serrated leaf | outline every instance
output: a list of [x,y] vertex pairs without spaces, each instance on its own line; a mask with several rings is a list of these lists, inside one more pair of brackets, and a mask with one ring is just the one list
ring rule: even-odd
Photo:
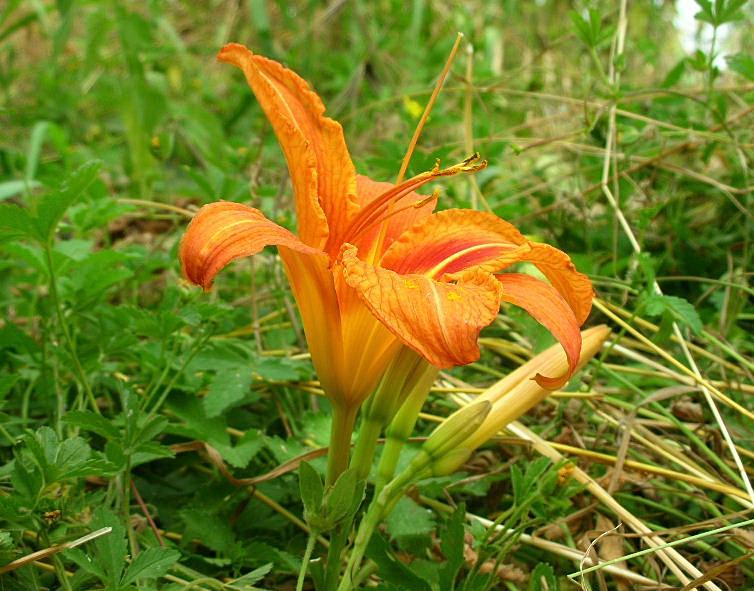
[[291,381],[301,379],[302,373],[306,373],[309,364],[301,361],[285,358],[280,358],[262,357],[257,360],[252,367],[252,371],[264,380],[273,381]]
[[33,220],[26,210],[15,204],[0,204],[0,240],[4,241],[22,237],[36,237],[36,229]]
[[206,396],[203,401],[203,406],[208,417],[217,417],[225,411],[241,402],[247,395],[252,382],[251,372],[246,368],[237,368],[216,373]]
[[79,427],[82,430],[95,433],[107,439],[117,439],[120,435],[119,430],[115,427],[111,421],[96,413],[89,411],[70,411],[63,417],[63,421],[68,424]]
[[110,250],[102,250],[87,255],[74,269],[70,277],[70,285],[75,294],[75,301],[81,305],[85,305],[88,298],[94,297],[104,292],[110,287],[133,276],[133,271],[127,268],[118,265],[127,259],[126,255]]
[[136,436],[137,441],[145,443],[153,439],[163,432],[169,423],[168,418],[161,416],[155,416],[140,426],[140,428]]
[[531,573],[528,587],[528,591],[558,591],[559,589],[558,581],[552,566],[547,563],[539,562]]
[[134,467],[159,459],[172,458],[175,454],[169,447],[154,441],[146,441],[139,444],[133,451],[131,455],[131,466]]
[[384,580],[397,586],[398,589],[409,591],[430,591],[430,585],[391,554],[388,543],[379,533],[373,534],[367,547],[366,556],[378,565],[380,577]]
[[144,578],[155,578],[163,576],[169,569],[174,564],[179,560],[181,554],[177,550],[169,548],[161,548],[153,547],[139,553],[134,559],[128,567],[121,580],[120,585],[125,586]]
[[101,166],[101,161],[90,161],[81,166],[64,180],[58,189],[42,197],[37,203],[35,225],[37,229],[37,237],[43,242],[47,241],[51,236],[65,212],[82,194],[96,178]]
[[247,431],[241,439],[236,442],[234,446],[217,443],[212,443],[213,447],[217,450],[225,461],[235,468],[245,468],[256,455],[265,445],[265,440],[259,431],[251,429]]
[[91,454],[91,449],[84,439],[77,436],[65,439],[59,445],[55,458],[55,467],[61,477],[70,477],[68,474],[85,463],[89,458]]
[[690,328],[694,334],[700,334],[703,329],[703,325],[698,313],[691,303],[682,298],[675,296],[653,294],[646,297],[643,302],[645,307],[646,313],[651,316],[661,316],[667,312],[677,321],[681,324]]
[[405,536],[421,536],[429,534],[435,528],[435,522],[433,513],[428,509],[420,506],[409,497],[403,497],[398,502],[389,515],[386,520],[387,531],[392,537],[397,538]]
[[464,521],[466,514],[465,504],[460,504],[449,518],[441,538],[441,549],[446,561],[439,573],[440,591],[452,591],[455,586],[455,580],[460,569],[464,562],[464,550],[465,546],[464,539],[465,534],[464,525]]
[[269,562],[257,568],[228,584],[229,587],[233,589],[238,589],[241,591],[245,591],[250,590],[253,586],[264,578],[272,569],[273,563]]
[[105,576],[101,577],[103,581],[116,589],[126,563],[127,549],[126,530],[115,515],[108,510],[100,507],[95,512],[91,525],[94,530],[104,527],[112,527],[112,532],[99,538],[87,546],[87,554],[92,554],[97,567],[103,571]]
[[80,548],[73,548],[64,551],[64,556],[68,559],[75,563],[78,567],[91,574],[103,581],[107,579],[107,574],[99,564],[90,555],[86,553]]

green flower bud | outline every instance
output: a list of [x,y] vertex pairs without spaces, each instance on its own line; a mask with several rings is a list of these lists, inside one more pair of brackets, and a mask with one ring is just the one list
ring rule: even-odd
[[454,449],[434,461],[430,466],[433,476],[445,476],[453,473],[468,460],[474,450],[465,447]]
[[421,448],[434,460],[438,459],[455,449],[477,430],[487,416],[492,406],[490,402],[485,400],[472,403],[458,410],[440,424],[430,435]]

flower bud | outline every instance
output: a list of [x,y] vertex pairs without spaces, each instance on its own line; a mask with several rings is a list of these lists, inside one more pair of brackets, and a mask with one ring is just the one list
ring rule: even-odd
[[449,475],[455,471],[468,460],[473,452],[473,450],[465,447],[460,447],[450,451],[441,457],[432,462],[430,468],[433,476],[437,477]]
[[489,401],[483,400],[474,402],[458,410],[440,424],[430,435],[423,445],[422,450],[434,460],[439,458],[453,450],[461,443],[473,434],[476,429],[481,425],[493,406]]
[[[536,356],[483,393],[476,399],[476,403],[487,401],[492,403],[491,411],[485,415],[483,423],[472,431],[466,439],[459,442],[459,446],[472,451],[485,443],[512,421],[516,420],[549,395],[550,391],[540,386],[532,377],[538,373],[549,375],[558,375],[567,369],[567,364],[558,345],[554,345]],[[578,369],[584,366],[600,349],[610,334],[610,329],[603,324],[586,330],[582,332],[582,346]],[[442,469],[448,474],[462,465],[467,458],[455,457],[455,466],[450,456],[442,462]]]

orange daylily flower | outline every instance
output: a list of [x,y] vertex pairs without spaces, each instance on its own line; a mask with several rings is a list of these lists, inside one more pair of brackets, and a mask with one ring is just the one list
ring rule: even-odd
[[[356,174],[340,124],[326,117],[321,99],[297,74],[241,45],[229,44],[220,51],[217,60],[240,67],[273,127],[286,158],[294,191],[298,227],[297,236],[266,218],[259,210],[237,203],[221,201],[201,207],[190,224],[179,248],[184,274],[191,281],[209,290],[216,274],[232,260],[258,253],[267,245],[277,246],[299,308],[313,361],[325,392],[338,407],[356,409],[371,392],[401,346],[408,346],[440,369],[470,363],[479,358],[478,333],[495,319],[502,301],[520,306],[551,331],[564,346],[571,370],[563,376],[535,376],[544,387],[559,388],[575,369],[581,345],[579,328],[590,312],[593,292],[589,279],[575,269],[568,256],[553,247],[527,241],[514,226],[489,213],[456,209],[433,213],[436,198],[418,195],[415,191],[435,178],[476,171],[487,165],[476,155],[448,169],[438,167],[395,185]],[[498,272],[520,261],[536,264],[549,283],[528,275]]]

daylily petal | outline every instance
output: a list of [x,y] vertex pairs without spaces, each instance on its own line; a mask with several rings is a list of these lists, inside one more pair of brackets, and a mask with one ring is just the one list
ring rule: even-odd
[[190,223],[182,239],[179,254],[184,275],[191,281],[207,290],[211,287],[215,275],[232,260],[258,253],[267,245],[283,245],[303,253],[313,254],[320,252],[304,244],[291,232],[268,219],[258,210],[239,203],[220,201],[202,207],[196,214]]
[[[388,218],[382,246],[383,252],[402,234],[416,224],[430,215],[436,205],[437,200],[412,192],[401,200],[395,214]],[[393,183],[376,181],[364,175],[357,175],[357,197],[360,208],[364,206],[394,187]],[[355,241],[354,245],[362,252],[368,251],[381,232],[378,224]]]
[[594,294],[591,282],[587,276],[577,271],[569,256],[563,252],[549,245],[541,243],[530,243],[531,250],[520,255],[519,262],[531,262],[543,273],[558,292],[568,303],[575,316],[578,324],[582,325],[590,313]]
[[433,214],[404,233],[386,250],[381,262],[382,266],[398,273],[416,273],[434,277],[457,273],[473,267],[489,271],[495,271],[518,260],[521,250],[528,250],[527,241],[513,225],[490,213],[457,209],[450,209]]
[[371,312],[356,291],[346,283],[342,264],[337,264],[334,269],[336,277],[335,283],[342,322],[342,337],[344,356],[343,380],[344,389],[353,400],[362,400],[368,397],[373,391],[391,359],[402,345]]
[[341,333],[341,317],[329,259],[324,253],[318,252],[313,254],[282,246],[278,248],[301,315],[304,330],[314,366],[323,388],[331,398],[340,401],[347,399],[349,395],[343,383],[344,354]]
[[582,340],[579,325],[569,305],[554,287],[532,276],[518,273],[508,273],[496,275],[503,288],[501,300],[525,309],[536,320],[551,332],[564,348],[568,360],[569,372],[559,377],[548,377],[538,374],[535,378],[539,385],[548,389],[556,389],[562,387],[574,372],[578,363]]
[[435,366],[443,368],[466,364],[477,360],[480,354],[477,342],[479,331],[493,321],[499,309],[501,287],[492,275],[478,270],[468,273],[454,284],[438,282],[418,274],[403,275],[360,261],[353,245],[345,245],[341,253],[346,282],[355,289],[371,312],[401,341],[419,353]]
[[298,218],[298,233],[304,243],[322,248],[328,237],[328,227],[331,241],[337,237],[357,208],[355,195],[356,189],[355,170],[348,151],[340,124],[324,115],[325,108],[321,100],[303,79],[277,62],[254,54],[245,46],[233,43],[225,46],[218,55],[218,60],[237,66],[243,71],[252,90],[273,127],[286,157],[295,193]]

